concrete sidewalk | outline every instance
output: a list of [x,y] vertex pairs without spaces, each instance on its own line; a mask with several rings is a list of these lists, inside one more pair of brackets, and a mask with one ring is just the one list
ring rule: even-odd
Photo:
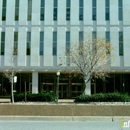
[[13,121],[13,120],[15,121],[16,120],[20,121],[18,120],[23,121],[99,121],[97,122],[102,121],[113,121],[111,122],[116,121],[121,121],[122,119],[126,120],[130,120],[130,116],[117,116],[113,117],[103,116],[0,116],[0,121],[7,120]]

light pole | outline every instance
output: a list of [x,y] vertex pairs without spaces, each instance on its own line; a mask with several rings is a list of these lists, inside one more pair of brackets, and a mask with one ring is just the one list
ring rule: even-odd
[[59,81],[60,71],[58,71],[57,74],[57,88],[56,92],[57,96],[57,102],[58,104],[59,94]]

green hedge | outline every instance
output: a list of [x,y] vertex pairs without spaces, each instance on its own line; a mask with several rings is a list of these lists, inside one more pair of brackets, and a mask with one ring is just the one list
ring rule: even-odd
[[[56,97],[57,96],[53,93],[47,92],[43,92],[45,93],[32,94],[28,94],[26,95],[27,97],[27,101],[33,101],[31,102],[35,101],[39,101],[42,102],[40,101],[50,102],[55,101]],[[14,100],[15,102],[20,101],[25,101],[25,95],[26,94],[15,94],[14,96]]]
[[83,95],[85,94],[78,96],[75,100],[75,102],[130,102],[130,96],[127,94],[123,94],[116,92],[114,93],[101,93],[90,95]]

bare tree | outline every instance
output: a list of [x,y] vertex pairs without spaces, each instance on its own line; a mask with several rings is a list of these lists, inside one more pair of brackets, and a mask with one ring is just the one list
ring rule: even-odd
[[83,77],[85,85],[84,90],[85,93],[85,90],[89,81],[93,78],[99,78],[105,80],[105,77],[109,75],[108,74],[110,67],[110,62],[112,57],[110,53],[112,48],[110,43],[108,42],[106,42],[106,40],[101,38],[98,38],[94,39],[90,39],[87,41],[83,41],[85,40],[80,41],[79,44],[73,44],[73,46],[69,47],[66,51],[66,55],[67,57],[70,61],[70,66],[72,66],[77,74],[77,71],[80,75],[81,76]]
[[11,91],[12,103],[14,103],[14,76],[15,76],[17,72],[16,71],[16,58],[17,50],[15,49],[11,49],[11,53],[10,58],[8,62],[10,63],[10,67],[8,67],[8,69],[3,72],[3,75],[8,79],[11,84]]

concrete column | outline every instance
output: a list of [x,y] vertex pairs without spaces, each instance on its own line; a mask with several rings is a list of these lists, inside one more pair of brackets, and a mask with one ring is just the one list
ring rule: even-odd
[[40,23],[40,0],[33,0],[32,3],[32,25],[39,25]]
[[115,59],[111,62],[111,66],[115,67],[119,67],[120,66],[120,62],[119,49],[119,28],[117,27],[111,27],[110,30],[110,35],[111,33],[110,38],[110,42],[113,48],[114,48],[111,52],[111,56]]
[[106,21],[105,23],[105,0],[98,0],[97,3],[97,25],[105,25]]
[[27,45],[26,41],[27,37],[26,39],[27,33],[27,28],[25,27],[19,27],[18,32],[18,64],[16,65],[21,66],[26,66],[26,49]]
[[38,93],[38,72],[32,72],[32,93],[36,93],[34,94]]
[[118,0],[110,0],[110,25],[118,25],[119,24],[118,17]]
[[4,62],[4,66],[12,66],[12,59],[13,55],[14,41],[14,28],[12,27],[7,27],[5,30],[5,49]]
[[71,21],[71,25],[79,25],[79,0],[71,0],[71,17],[70,15],[71,19],[70,18]]
[[31,63],[30,61],[31,66],[39,66],[40,61],[39,60],[39,44],[40,40],[39,35],[40,32],[38,27],[32,27],[31,30],[32,34],[31,39]]
[[87,41],[92,39],[92,34],[93,28],[91,27],[84,27],[84,41],[87,42]]
[[53,0],[45,0],[45,23],[44,21],[45,25],[52,25],[53,23]]
[[[77,27],[71,27],[70,36],[70,48],[74,47],[76,44],[79,44],[79,28]],[[77,66],[75,64],[71,63],[70,62],[71,66]]]
[[6,15],[6,24],[9,25],[14,25],[14,21],[15,7],[15,0],[7,0],[7,3],[6,12],[7,10]]
[[102,27],[97,27],[97,37],[100,38],[105,38],[105,34],[106,28]]
[[52,54],[53,46],[53,28],[49,27],[45,27],[44,32],[44,38],[45,36],[44,41],[44,64],[43,62],[44,66],[53,66],[53,52]]
[[129,45],[130,38],[129,33],[130,35],[130,27],[124,27],[123,29],[124,35],[123,33],[124,37],[124,44],[123,42],[124,46],[124,66],[126,67],[130,67],[130,57],[129,59],[130,53],[130,43]]
[[58,25],[66,25],[66,0],[59,0],[58,3]]
[[123,24],[126,25],[130,25],[130,17],[127,15],[130,14],[130,0],[124,0],[122,1],[123,3],[123,9],[122,7],[123,11]]
[[27,9],[28,1],[26,0],[20,0],[19,9],[19,25],[26,25],[27,23]]
[[57,65],[63,64],[61,65],[64,66],[65,66],[66,63],[65,58],[66,42],[66,28],[62,27],[58,27],[57,38]]
[[2,0],[0,0],[0,25],[2,25]]
[[92,25],[93,24],[92,17],[92,2],[89,0],[84,0],[84,14],[83,12],[84,16],[84,25]]

